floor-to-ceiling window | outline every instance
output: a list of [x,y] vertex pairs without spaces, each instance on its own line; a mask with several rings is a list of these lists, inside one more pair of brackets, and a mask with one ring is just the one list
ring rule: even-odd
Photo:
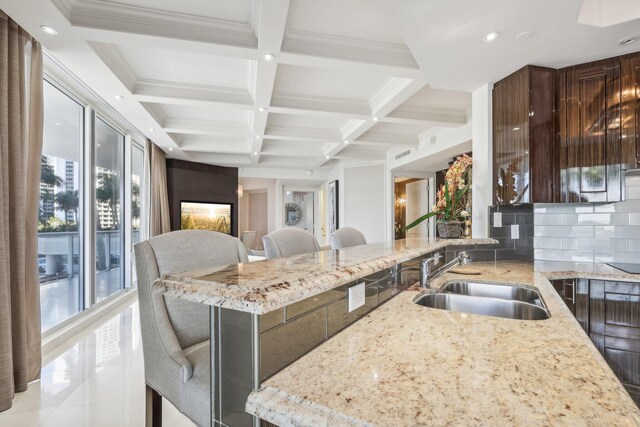
[[81,256],[80,213],[82,209],[81,184],[81,168],[84,140],[84,106],[46,80],[44,86],[44,109],[43,154],[41,160],[41,191],[39,211],[38,256],[42,320],[42,331],[52,327],[84,309],[84,283],[82,273]]
[[98,118],[95,123],[95,190],[96,234],[95,239],[96,261],[95,295],[98,302],[124,288],[122,271],[123,219],[122,199],[123,191],[123,155],[125,136],[109,125],[103,119]]
[[[144,175],[144,147],[134,143],[131,147],[131,201],[130,218],[131,246],[129,249],[130,253],[133,253],[133,245],[142,240],[141,214],[142,204],[142,195]],[[136,286],[137,282],[136,274],[134,266],[132,265],[130,281],[131,286]],[[133,264],[133,256],[132,261]]]
[[44,83],[44,135],[39,216],[38,257],[42,320],[42,331],[48,331],[95,304],[101,302],[135,284],[135,273],[132,267],[132,245],[145,238],[141,225],[144,209],[142,194],[145,190],[144,173],[144,146],[136,141],[141,139],[126,131],[126,121],[106,117],[119,117],[89,91],[83,95],[67,87],[68,80],[48,76]]

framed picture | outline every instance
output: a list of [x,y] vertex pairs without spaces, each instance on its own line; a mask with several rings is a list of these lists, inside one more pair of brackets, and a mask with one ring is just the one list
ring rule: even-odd
[[196,229],[216,231],[228,234],[231,234],[232,228],[232,208],[231,204],[225,203],[226,204],[214,203],[181,201],[181,229]]
[[338,179],[329,183],[328,188],[328,196],[329,218],[329,233],[335,232],[339,227],[339,216],[338,193],[339,192]]

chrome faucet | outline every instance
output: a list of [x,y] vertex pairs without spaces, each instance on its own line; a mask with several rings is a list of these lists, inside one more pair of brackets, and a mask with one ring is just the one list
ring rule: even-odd
[[440,252],[433,257],[420,260],[420,283],[422,288],[427,289],[429,288],[428,282],[440,276],[458,265],[462,265],[470,263],[471,259],[467,252],[463,251],[458,254],[453,260],[438,269],[434,271],[431,271],[431,262],[439,263],[440,256]]

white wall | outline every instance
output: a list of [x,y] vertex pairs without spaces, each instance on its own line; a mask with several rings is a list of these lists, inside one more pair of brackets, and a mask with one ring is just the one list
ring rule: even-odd
[[369,244],[387,240],[385,231],[387,222],[391,220],[386,213],[386,204],[385,200],[387,189],[385,164],[377,164],[366,166],[348,167],[344,169],[344,185],[340,185],[344,198],[344,202],[341,206],[344,211],[344,222],[340,222],[340,226],[347,226],[356,228],[364,234]]
[[473,225],[472,230],[472,237],[477,238],[488,237],[489,227],[489,211],[488,207],[492,205],[493,200],[492,157],[492,84],[486,84],[472,92],[472,149],[473,153],[472,216]]

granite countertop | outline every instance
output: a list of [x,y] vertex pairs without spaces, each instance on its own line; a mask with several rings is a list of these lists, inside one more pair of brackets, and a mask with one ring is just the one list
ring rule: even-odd
[[455,239],[441,240],[421,238],[410,238],[387,243],[372,244],[337,250],[328,250],[277,259],[218,267],[167,275],[157,280],[153,285],[154,292],[195,302],[259,314],[263,314],[301,300],[422,255],[452,245],[487,244],[498,243],[493,239]]
[[434,288],[453,278],[524,284],[538,289],[551,314],[550,319],[538,321],[522,321],[431,309],[412,303],[421,290],[405,291],[263,383],[261,388],[250,395],[246,405],[246,411],[281,426],[375,426],[473,425],[640,425],[640,411],[543,274],[534,272],[531,263],[501,262],[497,263],[476,263],[463,267],[481,271],[479,276],[465,276],[449,273],[433,282]]

